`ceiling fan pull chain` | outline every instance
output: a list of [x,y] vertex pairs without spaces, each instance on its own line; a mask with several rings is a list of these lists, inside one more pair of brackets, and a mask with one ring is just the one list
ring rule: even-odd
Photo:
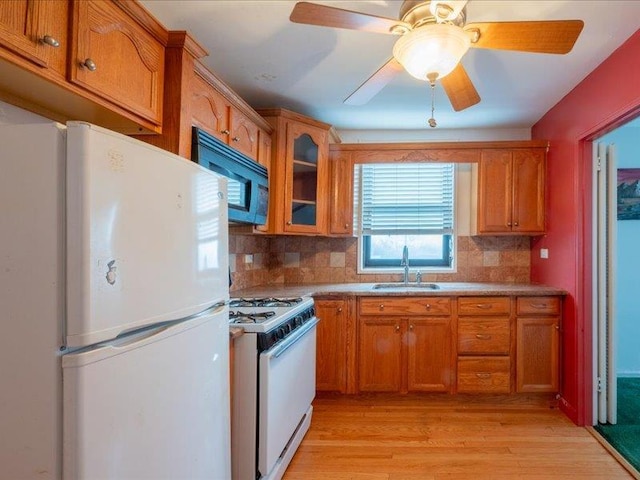
[[435,99],[435,81],[437,77],[437,74],[430,73],[428,77],[431,90],[431,118],[428,119],[428,125],[434,129],[437,125],[436,121],[434,117],[435,103],[434,105]]

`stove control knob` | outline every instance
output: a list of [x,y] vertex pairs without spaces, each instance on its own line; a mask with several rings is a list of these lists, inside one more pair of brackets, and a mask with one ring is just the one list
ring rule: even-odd
[[279,339],[280,339],[284,338],[285,334],[285,330],[283,327],[279,327],[276,333],[276,334]]

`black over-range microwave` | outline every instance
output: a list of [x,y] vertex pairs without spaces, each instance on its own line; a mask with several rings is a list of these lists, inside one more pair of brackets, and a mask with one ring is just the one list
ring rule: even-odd
[[192,160],[203,166],[227,178],[228,182],[228,217],[230,222],[250,224],[265,224],[268,206],[268,173],[266,168],[243,154],[233,149],[212,135],[197,127],[192,127]]

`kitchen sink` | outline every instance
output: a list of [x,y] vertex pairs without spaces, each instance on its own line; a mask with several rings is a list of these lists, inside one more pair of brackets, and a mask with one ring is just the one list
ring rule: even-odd
[[419,283],[421,284],[413,283],[409,283],[405,284],[401,282],[394,283],[382,283],[374,284],[372,288],[375,290],[384,289],[408,289],[431,290],[436,290],[440,288],[438,284],[432,283]]

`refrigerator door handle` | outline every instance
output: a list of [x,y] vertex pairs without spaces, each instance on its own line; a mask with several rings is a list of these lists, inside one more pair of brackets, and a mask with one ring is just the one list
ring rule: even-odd
[[[100,343],[90,347],[66,354],[62,358],[62,368],[70,368],[83,366],[116,355],[139,348],[165,338],[195,327],[210,320],[214,317],[220,315],[228,315],[227,301],[215,303],[199,313],[180,319],[164,323],[135,332],[119,336],[114,340]],[[227,328],[224,333],[228,334]],[[228,325],[228,321],[223,324]]]

